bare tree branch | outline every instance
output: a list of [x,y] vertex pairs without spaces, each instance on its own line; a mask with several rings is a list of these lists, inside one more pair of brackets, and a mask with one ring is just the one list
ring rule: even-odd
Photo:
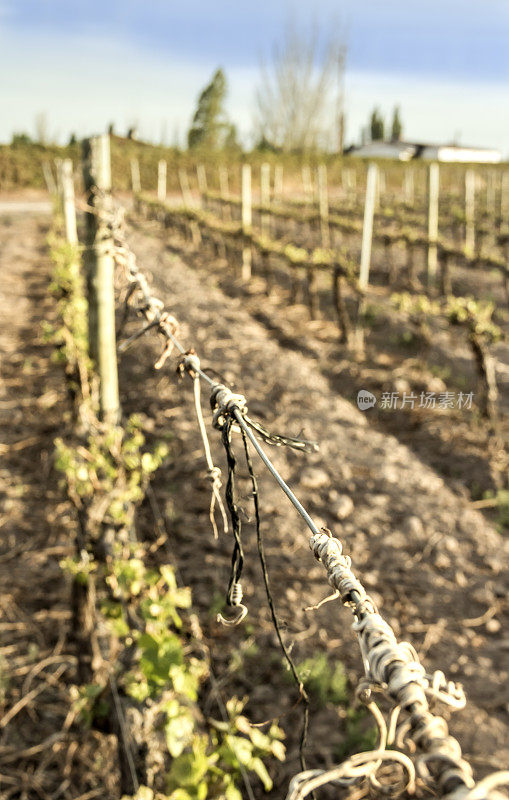
[[255,126],[258,139],[286,151],[307,151],[330,145],[335,133],[338,147],[343,108],[343,78],[346,54],[346,46],[341,33],[323,38],[316,25],[305,33],[299,32],[294,24],[289,23],[282,43],[274,48],[270,65],[262,63],[260,81],[256,91],[256,107]]

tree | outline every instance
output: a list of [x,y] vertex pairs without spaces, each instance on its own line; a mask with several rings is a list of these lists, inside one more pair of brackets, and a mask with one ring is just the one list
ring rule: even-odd
[[375,108],[371,114],[370,123],[370,135],[371,141],[383,141],[385,136],[385,127],[383,118],[380,113],[378,108]]
[[11,143],[12,146],[29,145],[33,143],[33,141],[29,134],[21,132],[19,133],[13,133]]
[[402,125],[400,117],[400,110],[397,105],[394,109],[391,131],[391,141],[400,141],[402,137]]
[[255,138],[259,141],[267,141],[275,148],[287,151],[304,152],[332,146],[336,150],[339,142],[343,105],[343,80],[346,52],[345,43],[336,34],[324,39],[315,27],[305,33],[298,32],[294,25],[288,25],[282,43],[274,48],[270,66],[262,64],[261,77],[256,93]]
[[214,74],[211,81],[203,90],[199,96],[196,109],[191,126],[188,133],[188,148],[203,148],[209,150],[217,150],[231,146],[236,139],[235,128],[227,119],[224,106],[227,90],[226,78],[222,69],[218,68]]

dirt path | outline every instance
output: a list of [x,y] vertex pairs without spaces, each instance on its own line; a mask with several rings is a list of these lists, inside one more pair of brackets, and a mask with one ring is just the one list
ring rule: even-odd
[[[1,475],[0,508],[0,798],[75,798],[91,790],[90,798],[104,796],[105,774],[115,775],[114,764],[108,762],[108,741],[94,733],[84,733],[64,725],[72,700],[70,689],[75,681],[75,657],[69,644],[70,591],[58,562],[72,552],[74,524],[57,484],[58,479],[52,465],[53,440],[59,433],[67,405],[62,369],[49,359],[54,346],[43,342],[41,324],[54,319],[55,303],[49,292],[50,266],[45,238],[50,217],[24,214],[12,222],[10,217],[0,216],[0,306],[3,320],[0,330],[1,373],[0,377]],[[95,758],[93,752],[101,747],[107,771],[89,769]]]
[[[247,311],[241,298],[228,297],[216,286],[217,278],[182,261],[153,232],[158,229],[143,224],[130,238],[141,265],[153,273],[155,285],[182,324],[182,339],[199,353],[204,364],[215,369],[247,396],[251,414],[271,429],[295,435],[301,431],[320,442],[320,452],[309,457],[279,448],[271,451],[274,462],[313,514],[342,538],[356,568],[396,631],[414,643],[430,669],[442,669],[465,685],[470,701],[466,710],[454,716],[451,726],[480,774],[508,762],[509,696],[506,685],[509,642],[505,637],[507,570],[503,554],[508,544],[465,499],[447,488],[443,480],[396,439],[371,429],[361,411],[332,391],[313,356],[283,347]],[[156,479],[156,492],[174,540],[174,548],[185,579],[193,588],[195,600],[206,613],[227,587],[231,541],[223,537],[214,543],[208,525],[208,493],[188,382],[177,384],[169,369],[161,376],[151,368],[157,348],[153,340],[127,353],[122,368],[126,411],[141,408],[156,421],[155,433],[171,432],[176,464]],[[267,474],[257,464],[269,562],[277,603],[297,660],[323,649],[346,664],[352,676],[360,677],[360,661],[347,612],[332,603],[311,614],[302,610],[328,594],[321,566],[314,564],[307,546],[307,531]],[[260,649],[257,657],[245,659],[229,686],[250,693],[250,711],[258,720],[289,706],[294,698],[285,698],[269,625],[255,549],[253,524],[245,524],[246,558],[244,587],[249,614],[245,628],[224,629],[209,625],[210,640],[221,671],[251,633]],[[345,724],[334,711],[318,711],[311,726],[310,763],[329,762],[345,737]],[[278,797],[289,772],[296,768],[296,714],[282,722],[289,732],[291,758],[279,777]],[[211,434],[217,461],[224,469],[224,457],[216,434]],[[250,515],[247,482],[241,489],[246,515]],[[351,514],[345,496],[354,500]]]

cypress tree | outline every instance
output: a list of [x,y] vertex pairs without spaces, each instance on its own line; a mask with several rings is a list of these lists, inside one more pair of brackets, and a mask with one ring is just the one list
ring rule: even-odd
[[400,117],[400,112],[399,107],[396,106],[394,110],[391,132],[391,141],[400,141],[402,137],[402,125]]
[[188,134],[188,145],[190,149],[199,147],[210,150],[216,150],[228,146],[232,146],[232,136],[234,129],[232,125],[228,123],[224,109],[224,105],[227,89],[226,79],[222,69],[218,69],[214,74],[210,83],[204,88],[199,97],[192,124]]
[[370,123],[370,136],[372,141],[384,141],[385,131],[384,121],[378,109],[379,108],[375,108],[371,114]]

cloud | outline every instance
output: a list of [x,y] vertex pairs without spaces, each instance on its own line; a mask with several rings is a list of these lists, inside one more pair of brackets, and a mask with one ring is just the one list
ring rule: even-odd
[[[49,131],[65,142],[72,131],[81,136],[104,130],[112,120],[120,131],[138,120],[141,135],[157,141],[164,125],[170,137],[177,125],[182,139],[189,125],[198,95],[218,64],[214,57],[203,54],[201,60],[172,53],[148,52],[145,47],[136,46],[115,34],[85,31],[62,36],[46,32],[43,37],[35,32],[9,29],[0,31],[0,69],[9,76],[2,93],[3,108],[8,110],[0,118],[0,140],[8,141],[14,131],[33,131],[35,114],[46,112]],[[349,69],[346,85],[347,141],[357,140],[360,127],[365,124],[372,108],[378,104],[388,117],[395,104],[400,105],[406,136],[420,140],[442,141],[451,139],[460,130],[463,143],[500,147],[505,154],[508,148],[509,108],[505,102],[505,89],[496,81],[442,80],[438,76]],[[252,125],[252,103],[259,68],[255,65],[237,66],[225,63],[230,89],[228,104],[230,115],[246,138]]]

